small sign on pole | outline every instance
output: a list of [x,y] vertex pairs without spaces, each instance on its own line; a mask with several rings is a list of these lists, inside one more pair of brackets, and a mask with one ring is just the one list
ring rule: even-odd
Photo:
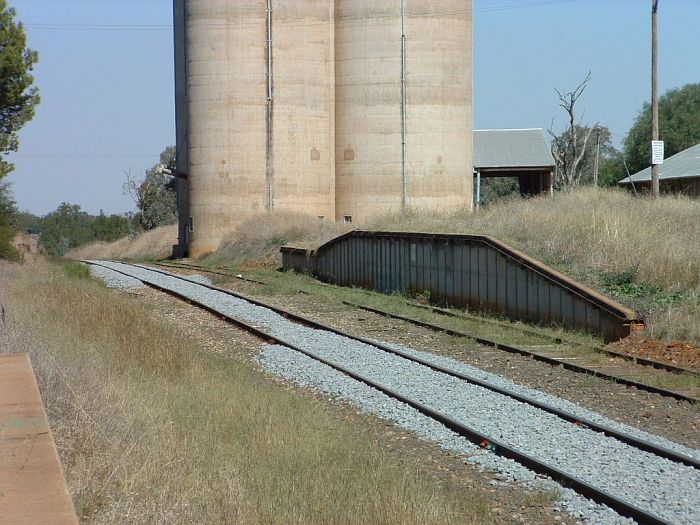
[[664,158],[664,141],[651,141],[652,149],[652,165],[658,165],[663,164]]

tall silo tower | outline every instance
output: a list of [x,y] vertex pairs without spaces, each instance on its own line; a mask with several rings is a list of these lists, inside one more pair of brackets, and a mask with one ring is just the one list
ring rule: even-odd
[[472,207],[471,120],[471,0],[174,0],[178,170],[189,177],[179,181],[180,247],[195,257],[215,250],[228,230],[255,214],[270,210],[295,210],[324,218],[359,221],[386,211],[404,209],[443,210]]
[[180,229],[181,243],[188,243],[190,256],[198,256],[215,250],[227,231],[256,213],[276,209],[301,211],[330,218],[334,217],[334,65],[333,60],[334,0],[175,0],[175,26],[178,170],[187,174],[189,216]]
[[339,220],[359,221],[385,211],[405,209],[442,210],[461,208],[471,209],[472,197],[472,1],[466,0],[337,0],[336,5],[336,215]]

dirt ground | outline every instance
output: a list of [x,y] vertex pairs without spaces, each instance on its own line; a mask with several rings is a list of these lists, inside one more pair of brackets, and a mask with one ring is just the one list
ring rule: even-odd
[[669,342],[656,339],[651,339],[638,335],[634,335],[610,345],[613,350],[635,356],[651,359],[700,372],[700,347],[687,343],[675,341]]

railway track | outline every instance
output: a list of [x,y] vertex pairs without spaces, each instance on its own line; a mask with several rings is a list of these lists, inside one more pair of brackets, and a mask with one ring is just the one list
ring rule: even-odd
[[[532,349],[504,343],[483,337],[478,334],[452,329],[373,307],[346,301],[342,301],[348,306],[402,321],[434,331],[457,337],[464,337],[501,351],[518,354],[552,366],[562,367],[570,371],[595,377],[678,400],[693,403],[700,401],[695,389],[673,389],[656,386],[638,379],[636,369],[625,370],[621,367],[613,367],[618,373],[609,372],[610,367],[580,363],[581,357],[569,356],[555,348],[549,351],[542,349]],[[684,375],[697,378],[700,374],[696,371],[649,359],[641,358],[598,347],[591,350],[603,355],[628,362],[633,365],[640,365],[676,375]],[[213,270],[203,268],[197,265],[178,263],[160,263],[153,263],[165,268],[199,271],[216,275],[231,277],[258,284],[269,285],[269,283],[243,277],[221,269]],[[477,319],[481,322],[490,322],[511,330],[515,329],[508,324],[455,313],[445,309],[407,301],[410,306],[425,309],[441,315],[458,318]],[[580,346],[580,343],[561,338],[544,335],[535,331],[517,329],[521,332],[549,340],[556,344],[564,344],[573,347]],[[299,290],[307,295],[307,291]]]
[[[623,457],[633,457],[647,468],[677,473],[700,492],[700,464],[696,451],[662,443],[660,439],[604,422],[553,405],[515,388],[507,388],[502,385],[450,367],[431,359],[429,355],[346,334],[339,330],[229,291],[196,282],[188,278],[140,265],[86,261],[90,264],[104,267],[205,309],[268,342],[299,353],[379,391],[393,399],[398,400],[474,443],[487,448],[538,473],[546,475],[586,497],[640,523],[685,523],[685,511],[676,515],[667,510],[675,508],[673,501],[660,507],[635,501],[624,488],[628,483],[629,471],[621,470],[617,482],[598,485],[586,468],[584,477],[565,460],[549,457],[538,448],[511,441],[506,431],[502,436],[474,421],[466,421],[448,397],[439,402],[413,395],[409,386],[420,381],[405,374],[396,382],[378,379],[372,366],[360,364],[366,358],[377,359],[393,368],[405,367],[418,377],[430,377],[430,381],[449,383],[460,391],[478,389],[479,393],[511,407],[529,411],[560,432],[577,436],[572,447],[587,458],[597,453],[594,444],[588,445],[587,440],[598,441],[605,438],[605,446],[622,452]],[[332,336],[345,350],[339,354],[327,353],[328,340]],[[352,345],[358,346],[356,359],[350,357]],[[542,437],[540,428],[531,438],[536,440]],[[696,509],[691,515],[700,517],[700,509]],[[667,487],[659,489],[669,498]]]

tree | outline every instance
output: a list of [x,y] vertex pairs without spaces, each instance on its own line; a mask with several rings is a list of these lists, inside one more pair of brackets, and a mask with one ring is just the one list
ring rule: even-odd
[[[659,98],[659,126],[660,140],[665,141],[665,157],[669,157],[683,150],[700,143],[700,83],[694,83],[668,91]],[[651,108],[649,103],[645,103],[636,118],[624,141],[624,150],[629,170],[633,174],[651,165]]]
[[591,78],[590,70],[583,81],[572,91],[564,93],[555,88],[559,99],[559,106],[566,110],[568,121],[568,127],[561,135],[557,135],[550,126],[549,132],[553,139],[552,144],[552,153],[555,159],[557,176],[561,187],[569,189],[578,184],[582,175],[580,168],[581,163],[587,152],[589,137],[596,126],[590,127],[581,126],[581,123],[576,121],[575,105],[582,94]]
[[625,165],[624,156],[622,152],[615,150],[612,154],[603,160],[600,165],[599,174],[599,186],[604,187],[616,187],[618,182],[627,176]]
[[14,166],[1,158],[10,152],[17,151],[19,145],[18,132],[25,124],[33,118],[35,107],[40,101],[37,87],[33,87],[34,79],[31,73],[39,55],[26,47],[26,36],[22,24],[14,22],[16,11],[8,6],[6,0],[0,0],[0,179],[13,170]]
[[[615,176],[614,168],[620,167],[624,170],[621,163],[611,161],[618,158],[620,153],[612,144],[612,135],[608,127],[597,124],[591,127],[576,125],[574,135],[578,142],[576,150],[580,152],[580,161],[576,170],[577,183],[586,184],[593,184],[596,165],[596,157],[598,157],[598,186],[609,185],[610,179]],[[571,151],[575,148],[570,147],[571,133],[568,129],[553,138],[553,147],[557,147],[564,151]],[[620,178],[623,178],[624,171],[619,171]],[[586,137],[589,137],[585,145]],[[561,184],[561,180],[557,182]]]
[[162,168],[175,169],[175,146],[168,146],[160,155],[160,163],[147,170],[144,180],[139,182],[127,175],[126,190],[135,202],[139,211],[135,214],[134,219],[140,227],[145,230],[153,229],[159,226],[173,223],[177,221],[177,207],[175,178],[162,173]]
[[101,209],[99,216],[94,219],[91,226],[94,240],[108,242],[112,242],[129,234],[130,227],[129,220],[124,216],[112,214],[107,217]]
[[15,223],[17,211],[15,202],[12,198],[8,184],[0,183],[0,259],[19,260],[19,254],[14,247]]
[[14,166],[3,158],[19,148],[18,131],[34,116],[34,108],[39,101],[38,89],[33,86],[34,79],[30,73],[38,58],[37,53],[26,48],[26,36],[21,23],[14,23],[15,10],[7,6],[6,0],[0,0],[0,258],[16,259],[18,255],[13,245],[16,215],[17,211],[8,186],[2,184],[1,179],[13,170]]
[[42,221],[42,230],[40,242],[45,251],[51,255],[62,256],[69,250],[93,240],[94,236],[90,217],[86,212],[82,211],[80,205],[74,205],[64,202],[54,211],[45,216]]
[[481,204],[487,206],[503,200],[518,198],[520,197],[520,189],[517,177],[481,177]]

